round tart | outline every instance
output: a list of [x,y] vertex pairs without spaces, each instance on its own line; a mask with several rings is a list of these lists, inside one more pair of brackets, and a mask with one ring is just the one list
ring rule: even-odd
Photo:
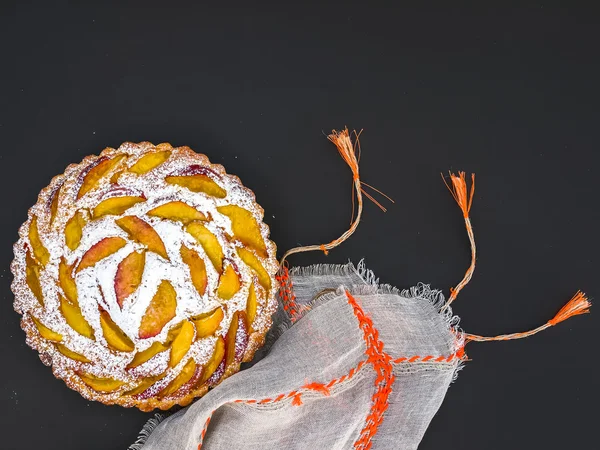
[[125,143],[117,149],[107,148],[98,156],[88,156],[79,164],[71,165],[42,190],[25,223],[21,226],[12,264],[15,310],[22,315],[21,324],[30,346],[39,351],[43,363],[52,367],[54,375],[89,399],[147,410],[187,404],[238,370],[241,362],[250,360],[263,342],[276,306],[276,247],[268,238],[269,228],[262,222],[263,210],[241,181],[190,148],[144,142],[139,144]]

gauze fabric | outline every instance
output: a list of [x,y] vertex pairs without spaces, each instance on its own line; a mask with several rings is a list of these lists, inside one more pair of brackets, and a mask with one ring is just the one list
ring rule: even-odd
[[457,328],[457,319],[445,305],[442,294],[422,284],[412,289],[400,291],[387,285],[379,285],[372,272],[365,269],[362,262],[356,267],[350,263],[343,266],[323,265],[291,269],[289,278],[300,314],[291,317],[282,306],[274,316],[274,324],[265,346],[245,369],[229,378],[191,405],[165,418],[159,415],[148,422],[131,450],[144,450],[319,449],[416,449],[462,363],[456,355],[463,346],[462,334]]

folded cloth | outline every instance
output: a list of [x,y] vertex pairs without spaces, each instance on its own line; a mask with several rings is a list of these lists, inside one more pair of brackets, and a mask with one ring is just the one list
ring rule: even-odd
[[380,283],[361,261],[356,267],[351,263],[342,266],[322,265],[285,270],[281,276],[280,307],[274,318],[274,324],[265,346],[248,367],[223,382],[193,404],[165,418],[159,414],[147,423],[131,450],[300,449],[314,448],[333,449],[416,449],[463,361],[464,334],[457,328],[458,320],[452,313],[441,293],[424,284],[402,291]]

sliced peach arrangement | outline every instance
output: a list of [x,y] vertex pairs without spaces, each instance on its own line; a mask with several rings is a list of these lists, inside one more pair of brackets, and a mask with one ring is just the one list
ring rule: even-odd
[[174,333],[174,338],[172,342],[169,364],[169,367],[173,367],[177,366],[189,349],[194,340],[195,330],[193,323],[186,320],[178,327]]
[[204,314],[194,317],[191,319],[195,325],[196,329],[196,339],[200,339],[205,337],[212,336],[218,329],[224,316],[223,310],[219,306],[219,308]]
[[167,323],[175,317],[177,304],[177,293],[169,281],[163,280],[160,284],[156,293],[152,299],[142,319],[139,331],[139,338],[144,339],[153,337],[159,334]]
[[228,300],[232,298],[239,290],[241,286],[239,276],[232,266],[229,264],[221,275],[219,279],[219,283],[217,289],[217,296],[224,300]]
[[234,235],[242,244],[255,250],[260,257],[267,257],[267,252],[266,245],[261,233],[258,223],[250,211],[235,205],[227,205],[216,208],[219,212],[229,217]]
[[108,347],[114,350],[122,352],[129,352],[133,351],[135,347],[133,342],[131,340],[112,319],[107,311],[100,311],[100,322],[104,337],[107,343]]
[[77,199],[81,198],[90,191],[97,187],[101,179],[106,175],[122,161],[127,157],[124,153],[113,158],[101,157],[99,158],[93,163],[82,173],[83,177],[82,183],[77,195]]
[[171,151],[167,150],[166,151],[156,152],[151,153],[147,154],[142,157],[132,166],[127,171],[140,175],[144,174],[152,170],[165,162],[171,156]]
[[78,247],[80,243],[83,233],[83,228],[87,222],[87,218],[83,210],[79,210],[70,218],[66,224],[64,234],[65,232],[65,242],[67,246],[70,250],[75,251]]
[[262,287],[268,292],[271,288],[271,278],[266,270],[260,261],[254,253],[244,248],[237,248],[237,252],[242,261],[250,267],[256,274],[259,282]]
[[135,292],[141,283],[145,265],[146,254],[144,250],[131,253],[118,264],[114,282],[114,287],[118,304],[122,309],[125,299]]
[[202,193],[218,198],[226,198],[227,192],[208,176],[203,174],[192,174],[190,175],[170,175],[165,178],[166,183],[181,186],[193,192]]
[[56,344],[55,347],[58,351],[60,353],[66,357],[70,359],[84,363],[90,363],[91,361],[86,357],[76,352],[69,349],[69,348],[62,344]]
[[103,378],[95,376],[91,374],[79,373],[79,376],[83,382],[96,391],[103,392],[110,392],[114,391],[118,389],[125,384],[125,382],[111,378]]
[[95,337],[93,329],[84,317],[78,305],[71,304],[64,297],[60,297],[59,309],[65,320],[70,327],[78,333],[90,339],[94,339]]
[[163,241],[153,227],[143,220],[136,216],[125,216],[115,221],[115,223],[129,235],[129,238],[146,246],[151,251],[159,255],[168,260],[169,258]]
[[207,220],[206,215],[186,203],[179,201],[172,201],[154,208],[146,213],[148,216],[177,221],[186,224],[196,220],[203,221]]
[[189,382],[194,376],[198,376],[199,373],[202,369],[202,367],[197,365],[193,358],[190,358],[183,368],[181,372],[168,384],[160,394],[162,396],[168,396],[174,393],[178,390],[185,384]]
[[33,258],[30,252],[27,248],[25,256],[25,267],[26,275],[25,273],[26,283],[33,294],[40,304],[42,306],[44,306],[44,299],[42,290],[40,282],[40,268],[37,262]]
[[106,215],[120,215],[138,203],[147,201],[144,197],[138,196],[119,196],[106,199],[99,203],[94,209],[92,215],[95,220]]
[[109,237],[101,240],[90,248],[82,257],[76,270],[76,273],[93,266],[103,259],[115,253],[126,245],[126,241],[122,238],[118,237]]
[[186,226],[186,231],[195,238],[197,242],[201,245],[209,259],[218,273],[221,273],[223,269],[223,263],[224,255],[223,250],[216,236],[201,223],[197,222],[193,222]]
[[184,245],[182,245],[180,249],[181,260],[189,267],[192,283],[200,296],[204,296],[206,289],[208,280],[207,277],[206,267],[204,261],[195,250],[191,249]]
[[61,342],[63,337],[60,333],[55,332],[40,322],[39,320],[32,316],[30,316],[35,326],[42,337],[48,340],[55,342]]
[[78,296],[76,283],[74,279],[72,274],[74,269],[74,265],[68,265],[66,259],[62,256],[59,263],[58,272],[58,276],[59,284],[62,290],[66,297],[71,303],[76,304],[78,303]]
[[33,216],[30,223],[28,236],[34,255],[36,259],[40,264],[44,266],[48,263],[50,256],[48,251],[41,241],[39,234],[37,221],[37,217]]

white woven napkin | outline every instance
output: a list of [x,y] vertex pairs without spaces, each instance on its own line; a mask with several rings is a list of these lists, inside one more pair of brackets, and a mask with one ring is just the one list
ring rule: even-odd
[[400,291],[388,285],[379,285],[373,274],[361,263],[356,267],[350,263],[343,266],[323,265],[292,269],[282,281],[281,307],[277,314],[267,344],[250,366],[228,379],[190,406],[167,417],[158,414],[146,424],[132,450],[311,449],[416,449],[462,363],[463,334],[457,328],[458,320],[447,307],[442,311],[444,296],[423,283],[409,290]]

